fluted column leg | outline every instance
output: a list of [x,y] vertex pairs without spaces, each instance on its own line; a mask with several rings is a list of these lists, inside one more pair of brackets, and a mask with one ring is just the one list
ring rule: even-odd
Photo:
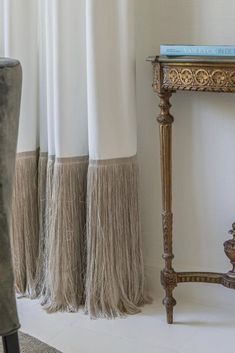
[[166,294],[163,303],[166,307],[167,319],[168,324],[173,324],[173,308],[176,302],[172,294],[173,290],[176,286],[175,273],[172,267],[172,261],[174,256],[172,250],[172,223],[173,219],[172,210],[172,142],[172,124],[174,120],[170,112],[170,108],[171,106],[169,100],[171,96],[170,92],[159,93],[160,101],[160,114],[158,117],[160,137],[161,167],[162,195],[162,213],[163,235],[164,251],[163,258],[165,261],[165,266],[162,272],[162,285],[164,286]]

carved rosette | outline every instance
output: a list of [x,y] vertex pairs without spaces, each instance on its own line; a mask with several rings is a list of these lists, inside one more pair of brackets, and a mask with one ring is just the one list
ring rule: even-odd
[[227,92],[235,92],[235,68],[234,66],[230,68],[228,66],[224,67],[219,67],[212,64],[209,66],[204,65],[202,66],[193,64],[186,67],[184,64],[178,65],[177,64],[173,65],[163,64],[162,69],[163,73],[162,88],[167,91],[181,90],[204,91]]

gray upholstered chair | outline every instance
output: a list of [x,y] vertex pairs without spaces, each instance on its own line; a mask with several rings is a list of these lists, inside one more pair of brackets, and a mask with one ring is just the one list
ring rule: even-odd
[[14,173],[17,139],[21,92],[22,76],[21,66],[18,61],[10,59],[0,58],[0,336],[2,336],[4,349],[5,353],[19,353],[18,335],[19,323],[16,306],[16,300],[15,296],[13,274],[10,241],[10,228],[11,206]]

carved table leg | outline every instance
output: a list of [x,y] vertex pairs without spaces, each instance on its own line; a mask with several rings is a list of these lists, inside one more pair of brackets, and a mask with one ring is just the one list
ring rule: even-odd
[[171,206],[172,202],[172,181],[171,168],[172,158],[171,154],[172,146],[171,148],[172,134],[172,124],[174,120],[170,112],[170,108],[171,106],[169,100],[172,94],[168,92],[159,93],[160,101],[160,114],[157,119],[159,123],[161,160],[161,169],[162,191],[162,213],[163,233],[164,251],[163,258],[165,261],[165,267],[162,273],[162,284],[165,289],[166,295],[162,303],[166,306],[167,318],[167,324],[173,324],[173,308],[176,302],[172,295],[173,291],[177,284],[177,277],[172,267],[172,260],[174,256],[172,252],[172,222],[173,218]]

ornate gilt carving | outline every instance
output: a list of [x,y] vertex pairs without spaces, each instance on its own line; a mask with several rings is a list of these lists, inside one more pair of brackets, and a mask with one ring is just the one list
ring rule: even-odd
[[191,70],[189,69],[181,69],[183,70],[179,73],[179,77],[182,83],[182,84],[186,85],[190,85],[192,83],[193,79],[193,74]]
[[192,282],[209,283],[220,284],[222,283],[222,279],[224,275],[219,273],[201,272],[180,272],[178,273],[177,274],[177,283]]
[[235,279],[235,223],[233,223],[232,228],[229,232],[233,237],[233,239],[229,240],[224,243],[224,249],[227,256],[230,260],[231,264],[232,264],[233,268],[232,270],[228,272],[227,276]]
[[226,274],[221,273],[201,272],[178,272],[177,274],[176,272],[177,278],[177,284],[180,283],[185,283],[190,282],[190,283],[194,282],[203,283],[220,284],[226,287],[231,289],[235,289],[235,278],[230,277]]
[[176,272],[172,270],[171,272],[168,272],[164,270],[161,273],[161,283],[164,288],[171,287],[172,291],[177,285],[177,274]]
[[227,67],[218,68],[214,65],[210,67],[205,67],[193,64],[190,66],[185,67],[185,65],[172,65],[163,64],[162,67],[163,76],[162,83],[162,89],[168,91],[181,90],[204,91],[227,92],[235,92],[235,67],[231,68]]
[[166,263],[166,267],[167,269],[171,269],[171,265],[172,261],[171,261],[174,257],[173,253],[172,252],[172,232],[173,218],[173,214],[170,212],[163,212],[162,215],[163,236],[164,249],[164,253],[163,256],[162,256]]
[[230,74],[230,81],[232,85],[235,85],[235,71],[232,71]]
[[198,84],[204,86],[208,84],[209,80],[209,76],[207,71],[203,69],[199,69],[195,74],[195,80],[197,83]]
[[156,63],[153,67],[153,87],[154,91],[161,93],[159,92],[161,92],[162,84],[161,75],[162,77],[161,68],[161,67],[159,63]]
[[177,82],[179,79],[179,75],[177,70],[173,68],[174,69],[170,69],[169,73],[169,77],[171,81],[171,82],[176,83],[177,83]]
[[172,269],[171,271],[163,270],[161,273],[161,283],[163,287],[165,290],[165,296],[163,300],[163,305],[165,306],[167,315],[167,321],[168,325],[173,323],[173,308],[176,304],[176,301],[172,295],[173,291],[177,285],[177,274]]
[[165,92],[163,93],[159,93],[160,103],[159,105],[160,109],[160,113],[157,119],[157,121],[161,124],[171,124],[174,120],[173,116],[170,114],[170,110],[171,106],[169,99],[170,101],[171,93],[169,92]]

